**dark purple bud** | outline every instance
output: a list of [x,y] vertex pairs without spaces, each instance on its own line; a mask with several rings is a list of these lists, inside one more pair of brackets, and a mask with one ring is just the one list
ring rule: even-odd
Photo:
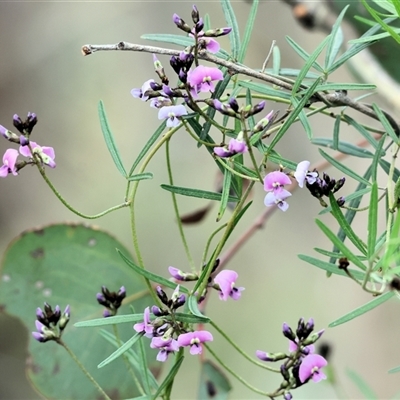
[[191,31],[190,27],[186,24],[184,20],[180,18],[177,14],[174,14],[173,17],[173,21],[177,26],[180,29],[186,32],[186,33],[190,33]]
[[117,295],[121,301],[123,299],[126,297],[126,290],[124,286],[121,286],[121,287],[118,292]]
[[300,318],[298,322],[298,325],[296,331],[296,335],[300,340],[304,338],[305,338],[305,326],[304,319],[302,318]]
[[345,197],[341,196],[343,197],[339,197],[336,201],[340,208],[341,207],[345,204],[346,199],[345,201]]
[[101,288],[102,293],[104,294],[105,298],[109,298],[110,294],[110,293],[107,287],[103,285]]
[[178,308],[185,304],[186,300],[186,296],[183,294],[181,294],[173,303],[173,309],[177,309]]
[[112,316],[112,314],[110,310],[109,309],[105,309],[103,312],[103,317],[106,318]]
[[170,59],[170,64],[173,69],[174,69],[175,73],[179,74],[180,71],[182,67],[182,64],[178,58],[179,57],[173,56]]
[[59,305],[56,305],[54,312],[54,316],[57,320],[58,322],[58,320],[61,316],[61,311]]
[[334,186],[333,191],[335,193],[337,191],[344,185],[345,181],[345,177],[343,177],[339,179]]
[[163,304],[168,305],[168,298],[165,292],[164,292],[160,286],[158,286],[157,285],[156,290],[157,295],[159,298],[163,303]]
[[32,332],[32,335],[34,339],[42,343],[43,343],[49,340],[44,334],[37,332]]
[[187,72],[186,72],[182,70],[181,70],[178,75],[180,80],[182,83],[186,83],[187,81]]
[[103,294],[101,293],[97,293],[96,296],[97,301],[102,305],[105,305],[103,304],[107,301],[106,300]]
[[324,172],[323,175],[323,182],[324,180],[326,184],[329,184],[331,179],[330,180],[330,176]]
[[13,119],[13,124],[15,127],[19,132],[23,133],[23,132],[25,125],[21,119],[17,114],[14,114]]
[[35,113],[28,112],[28,113],[25,125],[26,125],[26,131],[30,134],[34,127],[37,123],[37,117]]
[[199,21],[199,12],[196,6],[194,5],[193,4],[191,16],[194,24],[197,24]]
[[44,322],[41,320],[44,320],[46,318],[45,315],[42,310],[38,307],[36,310],[36,315],[37,319],[41,322]]
[[201,32],[204,27],[204,23],[202,18],[200,18],[198,22],[195,25],[194,29],[197,34]]
[[240,111],[239,110],[239,108],[238,103],[236,99],[232,97],[228,101],[229,106],[236,112]]
[[151,311],[154,315],[158,317],[159,316],[160,316],[164,315],[163,311],[158,307],[154,305],[153,305],[151,309]]
[[292,400],[292,396],[290,392],[288,392],[284,394],[283,399],[286,400]]
[[280,367],[280,370],[283,377],[286,381],[289,381],[290,377],[290,376],[286,367],[283,363]]
[[29,139],[22,134],[21,134],[19,138],[20,145],[23,146],[27,146],[29,143]]
[[314,322],[313,318],[310,318],[305,326],[305,333],[307,336],[313,331],[314,327]]
[[159,84],[153,81],[154,82],[150,82],[150,86],[152,90],[157,91],[161,90],[162,86],[162,85]]
[[296,337],[292,330],[288,325],[289,324],[285,323],[283,325],[282,331],[284,336],[290,340],[294,341]]
[[167,85],[163,85],[162,89],[165,94],[169,97],[173,97],[174,95],[174,91],[168,86]]
[[262,111],[265,107],[266,103],[265,101],[261,101],[261,102],[257,104],[253,107],[247,112],[245,114],[246,119],[248,117],[256,114]]

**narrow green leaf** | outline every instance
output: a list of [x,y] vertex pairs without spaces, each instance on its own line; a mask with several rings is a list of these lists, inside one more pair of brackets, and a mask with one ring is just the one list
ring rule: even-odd
[[238,58],[238,62],[243,63],[246,53],[250,40],[253,29],[258,7],[259,1],[260,0],[253,0],[252,5],[247,21],[244,34],[243,41],[240,47],[240,50]]
[[100,364],[96,367],[101,368],[107,365],[113,361],[127,351],[141,338],[142,334],[137,333],[127,341],[121,345],[118,349],[107,358],[100,363]]
[[397,17],[400,17],[400,1],[398,0],[390,0],[393,5],[394,5],[396,13],[397,13]]
[[323,151],[322,149],[318,149],[321,155],[333,166],[345,174],[352,178],[369,186],[370,182],[359,175],[350,168],[341,163],[331,156]]
[[274,75],[276,75],[283,74],[281,70],[281,56],[279,47],[276,44],[273,49],[273,61],[272,70]]
[[208,322],[210,321],[210,319],[204,316],[200,311],[198,307],[198,301],[196,296],[194,295],[190,295],[188,299],[188,305],[189,309],[193,315]]
[[356,234],[349,223],[348,223],[341,210],[337,203],[336,199],[331,192],[329,195],[330,204],[332,209],[332,213],[345,233],[345,234],[349,239],[362,254],[367,255],[367,252],[364,244],[361,240]]
[[384,144],[387,134],[385,133],[381,138],[379,142],[378,141],[378,146],[375,152],[372,162],[371,166],[372,176],[372,181],[376,181],[377,179],[377,171],[379,162],[382,156],[381,154],[382,152],[382,148]]
[[333,149],[336,150],[338,149],[339,141],[340,125],[341,121],[341,117],[340,115],[336,115],[333,132]]
[[257,83],[246,81],[239,80],[238,85],[253,91],[263,94],[272,98],[286,100],[286,101],[291,99],[291,95],[281,90],[274,89],[266,85],[261,83]]
[[158,398],[159,396],[168,385],[172,382],[179,370],[182,363],[184,359],[184,357],[182,354],[175,362],[164,380],[159,387],[159,388],[152,398],[154,400]]
[[147,173],[142,173],[129,176],[128,179],[130,181],[137,181],[142,180],[153,179],[153,174],[149,172],[145,172]]
[[[352,200],[357,198],[358,197],[363,196],[371,191],[371,186],[368,186],[367,188],[359,190],[345,197],[347,203]],[[323,215],[329,212],[331,212],[332,208],[329,206],[328,206],[318,213],[318,215]]]
[[227,207],[229,196],[231,190],[232,174],[229,170],[226,169],[224,173],[224,179],[223,183],[221,199],[219,211],[217,217],[217,222],[220,221]]
[[166,121],[163,121],[160,125],[147,142],[143,148],[140,152],[133,164],[129,172],[129,176],[131,176],[136,168],[140,162],[142,160],[149,150],[158,139],[164,131],[164,130],[166,126]]
[[234,167],[234,169],[240,173],[245,175],[251,178],[258,178],[258,177],[257,173],[253,170],[247,167],[240,163],[236,162],[236,158],[231,160]]
[[241,46],[240,41],[240,35],[238,26],[235,14],[231,4],[230,0],[220,0],[221,2],[223,12],[228,26],[232,28],[232,30],[228,36],[230,41],[232,58],[237,61],[239,52]]
[[116,324],[138,322],[143,321],[143,312],[138,314],[118,315],[105,318],[101,318],[85,321],[80,321],[74,324],[75,327],[88,327],[101,326],[112,325]]
[[307,73],[310,69],[312,67],[313,67],[316,62],[316,60],[328,42],[330,35],[323,40],[309,57],[300,72],[293,86],[292,91],[292,95],[295,96],[297,91],[299,90]]
[[372,90],[376,89],[376,85],[372,84],[352,83],[323,83],[317,87],[315,91],[338,90]]
[[346,373],[347,375],[353,382],[357,387],[362,394],[365,399],[372,400],[379,400],[379,399],[373,390],[368,384],[358,373],[353,370],[347,368]]
[[[313,257],[301,254],[300,255],[299,253],[298,258],[327,272],[331,274],[339,275],[341,276],[348,277],[346,273],[342,270],[338,268],[338,265],[324,261],[318,259]],[[349,269],[351,273],[356,279],[360,280],[364,279],[365,274],[357,270]]]
[[357,308],[349,313],[348,313],[336,320],[329,324],[329,327],[335,327],[342,324],[347,322],[375,308],[388,300],[396,294],[393,292],[387,292],[370,301],[362,306]]
[[[348,115],[343,115],[345,122],[349,124],[355,128],[363,137],[367,139],[367,140],[375,149],[378,147],[378,143],[376,139],[368,132],[368,130]],[[383,151],[382,156],[386,155]]]
[[204,14],[203,21],[204,19],[204,31],[206,31],[212,28],[211,27],[210,15],[207,13],[208,14]]
[[[194,324],[197,323],[209,323],[211,319],[203,315],[196,315],[181,313],[176,313],[174,314],[177,320],[186,323]],[[190,298],[194,297],[195,296],[191,296]]]
[[[248,88],[246,91],[246,105],[252,105],[252,97],[251,92]],[[255,124],[255,119],[253,115],[252,115],[246,120],[248,121],[248,125],[251,131],[254,128]],[[236,88],[240,90],[240,86],[239,86]]]
[[104,108],[104,105],[102,101],[100,101],[98,106],[98,110],[100,121],[100,123],[104,139],[106,143],[107,147],[116,166],[120,173],[126,178],[127,176],[125,169],[121,160],[120,155],[116,146],[113,135],[109,127],[107,119]]
[[[286,39],[289,44],[301,58],[306,61],[306,64],[310,59],[310,54],[307,52],[292,39],[288,36],[285,36]],[[316,70],[323,74],[324,70],[320,64],[316,61],[316,56],[315,58],[312,65]],[[323,41],[317,48],[317,50],[318,50],[322,43],[325,46],[329,36],[327,36]],[[320,53],[322,51],[323,47],[320,49]],[[299,74],[300,74],[304,67],[303,67]]]
[[[380,160],[379,158],[379,163],[382,168],[385,172],[387,174],[389,174],[390,168],[391,167],[390,163],[385,160],[381,158]],[[396,183],[400,177],[400,171],[396,168],[394,169],[393,178],[393,182],[395,182]]]
[[342,30],[340,26],[342,22],[344,16],[349,6],[350,5],[346,5],[343,9],[336,20],[332,28],[329,40],[327,46],[325,61],[324,67],[325,71],[329,71],[329,67],[330,68],[334,62],[339,52],[343,42],[343,34]]
[[[300,121],[306,133],[309,140],[311,141],[313,136],[312,133],[311,125],[310,124],[307,116],[304,110],[304,108],[298,115]],[[292,101],[293,107],[295,108],[298,106],[299,102],[297,98],[293,96]]]
[[373,108],[384,128],[385,132],[389,135],[394,142],[394,143],[398,143],[399,142],[399,138],[395,132],[392,126],[389,122],[387,118],[380,108],[379,108],[374,102],[372,106]]
[[318,226],[322,231],[335,246],[339,251],[343,253],[344,256],[348,258],[348,260],[361,269],[364,270],[366,269],[365,265],[361,262],[357,256],[355,256],[351,250],[347,248],[347,246],[340,240],[338,238],[322,221],[316,219],[316,223]]
[[395,367],[389,370],[388,373],[395,373],[400,372],[400,366],[396,366],[398,367]]
[[268,152],[270,152],[283,136],[296,119],[307,103],[309,99],[315,92],[315,88],[319,82],[319,78],[311,85],[307,92],[302,98],[295,109],[293,110],[280,128],[271,142],[268,148]]
[[375,253],[375,249],[377,233],[378,206],[378,188],[375,180],[372,184],[371,191],[369,208],[368,217],[368,241],[367,239],[368,247],[368,257],[372,262],[372,258]]
[[[355,156],[361,158],[373,158],[373,153],[365,149],[348,142],[340,141],[338,145],[338,150],[342,153]],[[326,138],[314,138],[311,142],[316,145],[325,147],[329,148],[333,148],[333,140]]]
[[[177,285],[173,282],[156,274],[150,272],[140,267],[135,264],[128,258],[118,249],[116,249],[118,253],[128,266],[132,268],[134,271],[148,279],[153,282],[155,282],[172,289],[175,289]],[[180,291],[185,293],[189,293],[187,289],[181,285],[180,290]]]
[[[160,186],[165,190],[181,195],[192,197],[201,198],[211,200],[221,201],[222,195],[219,193],[201,190],[197,189],[187,188],[163,184]],[[229,196],[228,199],[229,202],[236,202],[240,200],[237,197]]]

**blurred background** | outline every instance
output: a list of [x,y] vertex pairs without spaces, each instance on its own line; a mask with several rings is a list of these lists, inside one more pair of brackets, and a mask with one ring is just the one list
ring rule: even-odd
[[[135,43],[157,44],[140,40],[142,33],[179,33],[171,19],[175,12],[189,22],[192,3],[187,1],[123,2],[45,2],[1,2],[0,10],[0,123],[11,129],[13,113],[25,116],[28,111],[37,113],[39,121],[32,140],[55,148],[57,168],[47,174],[61,193],[76,209],[88,214],[94,214],[123,201],[126,183],[116,170],[103,141],[97,114],[97,102],[102,99],[125,164],[129,166],[158,125],[157,111],[129,95],[131,89],[154,77],[151,54],[127,52],[99,52],[84,58],[80,49],[83,44],[109,44],[123,40]],[[258,349],[269,352],[286,351],[287,341],[280,333],[283,321],[295,327],[299,317],[315,318],[317,330],[324,328],[335,319],[370,300],[369,296],[348,279],[333,277],[327,279],[324,272],[315,269],[296,258],[298,253],[314,255],[313,247],[331,248],[313,222],[320,210],[320,204],[305,191],[298,191],[290,200],[289,212],[277,212],[227,266],[239,272],[238,284],[247,288],[240,301],[220,302],[215,295],[208,304],[208,315],[219,323],[249,354]],[[400,363],[400,350],[396,345],[400,331],[397,303],[393,300],[362,317],[325,332],[324,340],[333,346],[332,362],[345,393],[352,399],[363,397],[348,376],[348,370],[354,370],[370,383],[380,399],[389,398],[399,390],[398,375],[386,372]],[[168,179],[162,150],[148,167],[155,179],[141,183],[137,205],[139,237],[145,261],[150,270],[167,275],[169,265],[185,270],[187,265],[182,245],[176,241],[178,232],[172,211],[171,196],[158,187]],[[0,181],[0,252],[4,252],[9,242],[25,229],[56,222],[83,221],[64,208],[52,194],[35,169],[25,168],[18,177],[8,177]],[[294,20],[289,7],[278,1],[261,1],[253,35],[245,64],[260,69],[274,39],[282,52],[282,67],[301,68],[303,63],[286,42],[285,35],[289,35],[311,53],[326,35],[302,29]],[[35,399],[40,397],[30,387],[24,372],[28,334],[19,322],[0,313],[0,399]],[[215,163],[198,148],[182,130],[171,140],[175,185],[214,190],[216,171]],[[272,375],[252,368],[223,341],[216,337],[215,345],[221,357],[239,373],[260,389],[271,390],[277,382]],[[318,151],[309,144],[300,124],[292,127],[277,149],[288,159],[319,161]],[[174,388],[173,399],[196,398],[199,365],[196,359],[188,356]],[[121,210],[95,221],[96,225],[110,232],[131,249],[128,211]],[[187,228],[188,239],[196,261],[200,260],[205,241],[215,228],[216,206],[202,224]],[[325,383],[310,384],[293,393],[297,399],[323,399],[344,398]],[[219,2],[196,1],[201,14],[209,13],[214,27],[226,26]],[[241,223],[242,230],[248,227],[263,209],[264,192],[259,186],[254,193],[255,204]],[[312,120],[314,136],[330,136],[334,121],[316,116]],[[243,32],[251,4],[234,0],[233,5]],[[183,215],[205,205],[204,201],[180,197],[179,204]],[[232,399],[259,398],[233,379]],[[355,80],[343,67],[331,79],[343,82]],[[342,139],[355,142],[360,139],[351,128],[344,127]],[[365,166],[357,160],[352,160],[350,166],[362,174]],[[390,109],[390,104],[375,96],[374,101]],[[9,147],[4,139],[0,144],[0,155]],[[358,229],[365,232],[365,221],[358,220]],[[267,109],[284,109],[279,105],[269,103]],[[350,186],[343,188],[343,195],[352,192]],[[168,60],[160,58],[169,73]],[[347,38],[351,38],[352,32],[346,29]],[[220,40],[227,49],[228,40]]]

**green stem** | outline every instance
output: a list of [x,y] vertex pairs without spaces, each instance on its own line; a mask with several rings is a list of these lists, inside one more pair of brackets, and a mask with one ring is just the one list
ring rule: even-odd
[[[175,193],[171,192],[173,204],[175,215],[177,221],[179,232],[180,237],[185,250],[186,255],[192,270],[192,272],[196,272],[196,269],[194,261],[191,255],[190,251],[184,232],[181,220],[176,197]],[[169,148],[170,140],[166,140],[166,153],[167,171],[170,185],[174,185],[171,164],[170,153]]]
[[[127,367],[132,377],[135,384],[139,391],[142,395],[145,395],[145,392],[140,382],[136,376],[128,359],[128,358],[125,353],[122,356]],[[112,325],[113,329],[115,338],[119,347],[122,345],[117,326],[118,325],[114,324]]]
[[106,400],[111,400],[111,399],[104,391],[97,382],[87,370],[68,346],[60,339],[59,338],[56,342],[64,348],[82,371],[98,390]]
[[84,214],[75,209],[68,203],[66,201],[57,190],[51,182],[46,175],[44,168],[36,161],[36,164],[40,173],[47,184],[52,191],[65,207],[75,214],[83,218],[88,219],[96,219],[101,217],[109,213],[125,207],[129,207],[129,202],[125,202],[119,205],[110,208],[98,214],[92,215]]
[[237,176],[247,180],[251,180],[257,182],[259,181],[259,178],[255,178],[242,174],[235,170],[231,167],[219,157],[214,158],[225,168],[229,170],[233,174]]
[[214,231],[210,236],[207,241],[203,254],[202,259],[202,265],[204,264],[207,256],[208,250],[210,246],[212,240],[218,232],[219,232],[227,226],[227,223],[225,223]]
[[271,397],[274,395],[271,393],[265,392],[258,389],[250,384],[244,379],[236,373],[227,365],[220,359],[207,343],[203,343],[204,345],[207,349],[224,369],[227,371],[238,380],[251,391],[262,395],[267,397]]
[[240,348],[228,335],[211,320],[210,323],[224,338],[227,342],[231,344],[242,356],[252,363],[260,367],[270,371],[280,373],[280,369],[277,369],[269,366],[263,363],[261,363],[257,361],[253,357],[249,355]]

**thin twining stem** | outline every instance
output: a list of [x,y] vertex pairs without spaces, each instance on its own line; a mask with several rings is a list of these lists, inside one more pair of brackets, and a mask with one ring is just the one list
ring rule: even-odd
[[[244,65],[223,59],[209,53],[205,50],[198,51],[198,58],[227,68],[231,73],[242,74],[280,87],[287,90],[292,91],[293,87],[293,83],[287,81],[266,73],[257,71]],[[172,49],[141,45],[122,41],[115,44],[98,45],[90,44],[82,45],[82,54],[86,56],[98,51],[132,51],[173,56],[178,56],[181,51]],[[375,112],[369,105],[355,101],[347,96],[346,92],[341,91],[330,94],[317,93],[309,100],[312,102],[320,101],[331,107],[335,107],[346,106],[355,110],[374,119],[379,120]],[[392,116],[385,112],[385,115],[398,135],[400,133],[399,126]]]

